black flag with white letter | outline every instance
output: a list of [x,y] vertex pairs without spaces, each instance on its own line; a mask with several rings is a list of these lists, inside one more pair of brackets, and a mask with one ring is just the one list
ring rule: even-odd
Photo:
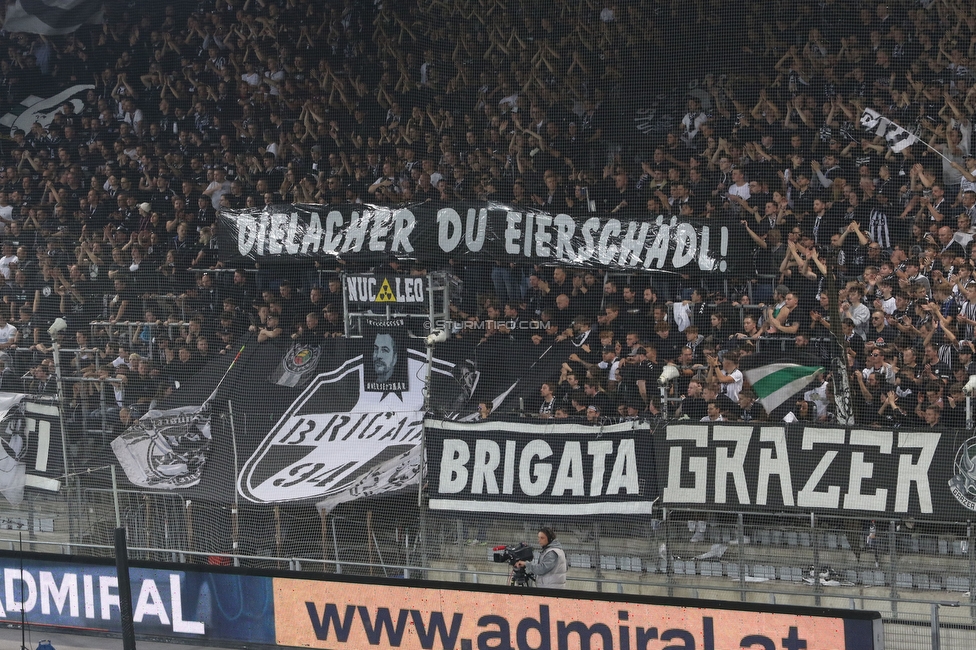
[[23,501],[25,488],[33,488],[54,492],[60,490],[60,481],[56,478],[61,473],[62,459],[59,411],[55,403],[17,393],[0,393],[0,493],[11,505],[18,506]]

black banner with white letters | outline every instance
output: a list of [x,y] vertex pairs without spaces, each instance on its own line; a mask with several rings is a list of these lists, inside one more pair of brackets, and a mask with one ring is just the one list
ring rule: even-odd
[[428,298],[428,278],[424,276],[387,275],[369,274],[345,274],[343,278],[345,293],[350,303],[362,304],[366,303],[370,304],[374,303],[404,305],[425,305]]
[[671,424],[653,434],[662,505],[737,511],[786,511],[832,513],[836,515],[913,517],[930,520],[966,521],[976,509],[976,439],[967,431],[918,431],[829,428],[796,424],[755,426],[732,424]]
[[425,203],[394,207],[360,204],[337,205],[283,204],[248,210],[224,210],[219,217],[220,256],[227,262],[350,261],[377,263],[391,257],[436,265],[450,259],[535,263],[627,270],[715,273],[731,272],[729,223],[694,220],[681,221],[670,216],[646,217],[639,215],[582,215],[554,214],[495,203]]
[[624,514],[650,514],[656,492],[649,430],[646,423],[632,422],[607,426],[590,426],[577,423],[557,424],[558,420],[527,422],[486,421],[470,423],[429,419],[425,422],[429,509],[476,513],[535,514],[549,516],[582,516]]

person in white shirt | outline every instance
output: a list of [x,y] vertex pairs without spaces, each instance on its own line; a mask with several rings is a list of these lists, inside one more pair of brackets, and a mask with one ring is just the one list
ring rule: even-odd
[[743,171],[739,169],[733,169],[731,174],[732,182],[728,190],[730,200],[734,200],[733,196],[741,199],[740,204],[749,200],[751,196],[751,192]]
[[9,203],[7,192],[0,192],[0,225],[5,227],[13,222],[13,205]]
[[220,200],[223,195],[231,191],[231,182],[227,180],[227,174],[226,170],[220,167],[216,167],[213,171],[213,180],[202,193],[210,198],[213,208],[218,211],[221,209]]
[[726,396],[730,402],[737,403],[739,394],[743,386],[743,374],[738,368],[738,354],[734,352],[728,352],[723,355],[720,368],[717,356],[708,358],[709,367],[709,375],[715,379],[720,385],[722,394]]
[[870,323],[871,310],[862,303],[863,289],[859,286],[854,285],[849,288],[847,294],[847,300],[841,304],[841,314],[842,318],[850,318],[854,323],[855,331],[862,339],[866,338],[867,330]]
[[0,359],[8,365],[13,362],[11,353],[17,346],[19,335],[18,329],[13,325],[7,322],[7,319],[4,313],[0,310]]
[[261,77],[256,70],[253,62],[248,62],[245,67],[245,71],[240,78],[252,88],[256,88],[260,83]]
[[0,257],[0,273],[6,280],[10,280],[13,274],[11,268],[11,264],[19,265],[19,259],[15,253],[13,245],[8,242],[4,242],[2,249],[2,257]]
[[701,418],[700,422],[706,423],[713,422],[724,422],[726,420],[722,414],[719,404],[714,399],[713,401],[708,402],[706,408],[707,415]]
[[604,346],[602,353],[602,360],[596,364],[599,369],[607,371],[607,379],[608,385],[613,386],[619,382],[619,371],[620,359],[617,358],[615,346]]

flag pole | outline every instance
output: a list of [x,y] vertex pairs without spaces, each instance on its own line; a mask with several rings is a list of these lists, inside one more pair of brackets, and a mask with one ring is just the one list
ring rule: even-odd
[[839,367],[833,369],[833,372],[843,372],[846,377],[834,379],[835,392],[839,386],[845,394],[841,396],[847,412],[842,415],[848,420],[841,424],[847,425],[852,423],[852,401],[850,393],[850,383],[846,379],[848,359],[848,346],[846,338],[843,333],[839,304],[839,297],[837,284],[838,258],[840,250],[831,246],[826,257],[827,272],[826,277],[826,287],[830,300],[828,306],[828,313],[830,320],[830,326],[829,330],[840,351]]
[[227,401],[230,429],[234,461],[234,479],[235,483],[234,496],[234,500],[231,513],[232,515],[232,547],[233,559],[232,564],[236,567],[240,565],[239,557],[239,509],[238,492],[236,485],[240,478],[239,473],[239,467],[238,452],[236,444],[236,430],[232,405],[232,400],[228,399]]
[[898,143],[905,145],[898,149],[894,148],[886,136],[889,128],[885,124],[891,125],[914,138],[914,142],[919,142],[951,164],[953,161],[918,135],[912,133],[891,119],[869,108],[864,108],[859,122],[865,130],[884,140],[893,153],[899,153],[909,146],[907,143]]
[[218,382],[210,396],[205,400],[201,406],[201,409],[216,397],[218,391],[222,384],[228,376],[238,360],[241,356],[247,344],[243,344],[232,361],[229,365],[221,379]]
[[918,141],[925,145],[929,149],[941,157],[948,162],[952,164],[953,160],[946,156],[940,151],[928,143],[928,142],[921,138],[919,138]]

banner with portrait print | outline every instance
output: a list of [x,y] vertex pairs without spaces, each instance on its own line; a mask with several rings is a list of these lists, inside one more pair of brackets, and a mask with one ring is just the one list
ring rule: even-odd
[[405,352],[407,347],[406,324],[405,319],[366,319],[365,324],[365,334],[362,340],[367,346],[363,357],[368,360],[365,366],[365,381],[364,388],[366,392],[399,393],[409,390],[409,375]]

